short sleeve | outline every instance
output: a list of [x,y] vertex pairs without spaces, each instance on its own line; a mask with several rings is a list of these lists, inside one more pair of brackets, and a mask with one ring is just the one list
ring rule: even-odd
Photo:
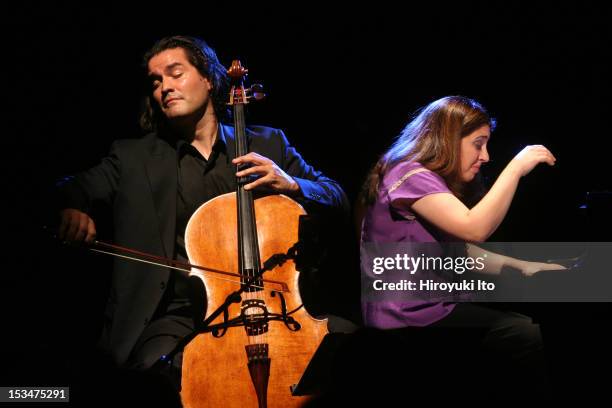
[[410,206],[419,199],[427,195],[435,193],[451,193],[443,178],[433,171],[428,170],[421,166],[409,168],[393,172],[389,175],[393,176],[387,186],[387,193],[390,206],[404,215],[411,215]]

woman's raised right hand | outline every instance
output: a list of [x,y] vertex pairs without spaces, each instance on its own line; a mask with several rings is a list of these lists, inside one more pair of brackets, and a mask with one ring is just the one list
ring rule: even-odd
[[527,175],[537,165],[541,163],[546,163],[552,166],[556,163],[556,159],[552,153],[545,147],[541,145],[529,145],[519,152],[510,162],[507,167],[516,171],[521,177]]

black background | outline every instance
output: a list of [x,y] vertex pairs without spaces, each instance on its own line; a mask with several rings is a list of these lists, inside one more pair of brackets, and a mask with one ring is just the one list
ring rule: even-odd
[[[137,121],[141,91],[140,57],[156,39],[173,34],[199,35],[215,48],[224,65],[238,57],[250,71],[250,82],[260,81],[266,88],[269,98],[250,109],[250,122],[282,128],[307,161],[341,183],[353,201],[367,171],[418,108],[442,96],[460,94],[482,101],[499,123],[488,147],[492,160],[483,173],[492,180],[521,148],[528,144],[545,144],[559,160],[554,168],[540,166],[523,179],[505,221],[491,241],[577,241],[589,238],[581,205],[586,203],[586,192],[611,189],[608,153],[611,58],[609,10],[595,2],[574,1],[559,3],[551,1],[490,3],[468,2],[392,5],[379,2],[360,7],[331,8],[330,4],[242,6],[189,5],[177,2],[137,7],[124,5],[22,5],[3,12],[2,80],[3,118],[3,196],[9,261],[3,269],[5,316],[2,326],[6,374],[2,385],[67,384],[83,364],[80,352],[91,346],[97,336],[108,283],[104,259],[81,256],[76,260],[43,238],[39,228],[50,221],[50,190],[57,179],[96,164],[114,139],[140,136]],[[552,339],[555,367],[565,367],[558,384],[570,384],[574,366],[587,373],[603,368],[612,346],[603,340],[609,321],[608,304],[584,305],[533,305],[556,317]],[[575,389],[584,389],[599,377],[592,374]],[[588,392],[605,386],[600,382]]]

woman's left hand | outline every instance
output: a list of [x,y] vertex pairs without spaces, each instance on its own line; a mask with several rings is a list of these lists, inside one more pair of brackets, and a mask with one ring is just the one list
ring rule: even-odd
[[541,271],[548,270],[563,270],[568,269],[560,264],[551,263],[535,262],[524,262],[521,268],[521,273],[525,276],[529,277]]

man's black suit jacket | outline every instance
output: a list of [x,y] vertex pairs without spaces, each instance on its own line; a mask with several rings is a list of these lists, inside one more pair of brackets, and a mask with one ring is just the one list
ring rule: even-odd
[[[173,257],[176,238],[177,172],[177,155],[175,145],[152,133],[140,139],[125,139],[114,142],[108,156],[98,165],[70,179],[60,189],[63,208],[77,208],[87,213],[96,202],[104,202],[112,207],[115,242],[120,245],[167,257]],[[126,362],[138,338],[153,316],[168,283],[171,270],[151,265],[118,259],[114,261],[111,290],[105,314],[105,325],[100,345],[110,352],[115,362],[120,365]],[[299,184],[304,196],[303,204],[311,204],[346,209],[346,198],[339,184],[307,164],[296,150],[290,146],[282,131],[265,127],[252,127],[247,130],[250,151],[256,152],[272,160]],[[233,159],[235,152],[234,127],[219,124],[219,134],[226,142],[228,155]]]

